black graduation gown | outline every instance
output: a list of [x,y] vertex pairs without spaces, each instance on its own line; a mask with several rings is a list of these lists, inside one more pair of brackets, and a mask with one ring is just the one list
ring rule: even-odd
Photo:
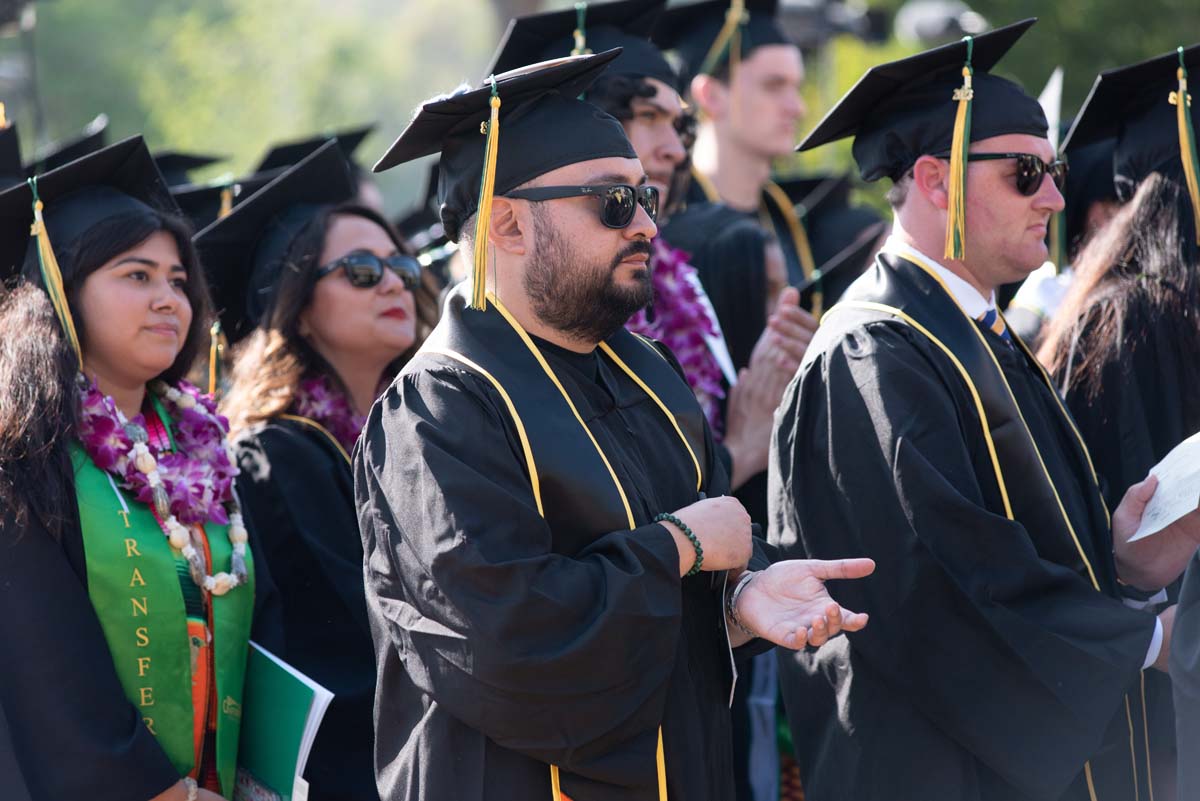
[[[784,396],[772,445],[771,538],[786,555],[820,558],[870,556],[878,563],[873,577],[832,588],[842,604],[872,613],[869,627],[813,651],[780,656],[781,683],[806,790],[812,801],[963,801],[1089,798],[1084,764],[1088,759],[1098,798],[1132,799],[1138,790],[1147,798],[1139,675],[1154,629],[1153,616],[1122,604],[1111,558],[1111,532],[1082,450],[1029,357],[984,331],[987,346],[998,361],[1080,542],[1069,536],[1037,465],[1015,463],[1027,440],[1023,432],[988,413],[1014,515],[1008,519],[976,406],[958,370],[944,352],[914,328],[891,316],[853,310],[827,316],[800,371]],[[910,299],[909,312],[934,329],[940,315],[977,344],[974,356],[990,362],[971,326],[932,279],[901,258],[885,256],[847,294],[853,300]],[[971,374],[981,391],[992,397],[987,376]],[[1101,591],[1095,590],[1081,554],[1085,554]]]
[[1200,797],[1200,554],[1194,556],[1183,579],[1174,627],[1170,658],[1170,669],[1172,675],[1178,755],[1178,776],[1177,797],[1183,801]]
[[[366,559],[368,604],[379,664],[376,762],[381,797],[388,801],[503,801],[551,797],[550,763],[560,766],[563,792],[575,801],[657,801],[655,751],[661,722],[670,799],[729,801],[732,782],[729,720],[730,656],[725,638],[720,585],[711,573],[680,580],[675,542],[653,516],[696,501],[696,469],[665,417],[632,381],[603,356],[573,354],[541,342],[541,349],[613,466],[637,522],[635,529],[594,527],[609,480],[573,487],[595,459],[559,397],[517,408],[527,429],[563,424],[570,437],[560,453],[531,435],[546,510],[539,515],[520,435],[499,391],[479,373],[429,349],[429,342],[375,405],[355,455],[355,480]],[[696,448],[705,478],[701,491],[712,497],[726,492],[727,482],[702,416],[673,359],[666,358],[681,425],[703,432]],[[464,311],[462,293],[455,293],[438,328],[453,328],[460,316],[494,321],[497,312]],[[542,380],[537,364],[529,357],[528,384]],[[514,397],[529,391],[513,381],[507,387]],[[559,495],[576,499],[571,509],[555,502]]]
[[[76,501],[73,496],[64,500],[61,511],[68,524],[59,542],[34,522],[18,527],[7,513],[0,524],[0,726],[7,729],[0,740],[0,798],[7,800],[55,801],[86,798],[92,801],[143,801],[159,794],[181,780],[170,760],[143,722],[141,712],[125,697],[105,637],[88,595],[85,557]],[[259,565],[255,551],[255,638],[270,644],[269,633],[279,611],[267,571]]]
[[244,512],[257,534],[257,551],[269,565],[283,605],[282,644],[275,653],[336,695],[325,715],[308,760],[305,773],[312,801],[373,801],[377,799],[373,763],[373,704],[376,675],[374,653],[364,591],[362,547],[354,505],[353,482],[349,461],[324,433],[297,421],[278,418],[242,432],[235,443],[240,473],[238,484]]
[[[1143,480],[1152,468],[1177,444],[1200,429],[1200,407],[1194,391],[1200,384],[1200,353],[1185,353],[1185,344],[1173,333],[1173,321],[1147,313],[1147,302],[1131,301],[1118,338],[1122,349],[1105,363],[1097,393],[1090,393],[1070,378],[1090,346],[1089,332],[1112,301],[1112,292],[1139,292],[1139,286],[1122,285],[1111,288],[1088,308],[1074,328],[1069,360],[1054,377],[1092,455],[1109,506],[1114,509],[1130,486]],[[1175,720],[1170,676],[1157,670],[1146,675],[1146,686],[1151,748],[1161,769],[1175,771]],[[1167,587],[1168,603],[1175,603],[1179,596],[1179,581]]]

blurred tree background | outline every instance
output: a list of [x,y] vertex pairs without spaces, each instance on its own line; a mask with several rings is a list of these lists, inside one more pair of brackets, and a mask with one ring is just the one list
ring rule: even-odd
[[[19,125],[27,157],[53,140],[71,136],[100,112],[110,116],[109,141],[141,131],[154,149],[180,149],[229,156],[228,161],[208,169],[201,178],[250,169],[271,143],[375,120],[379,126],[358,152],[368,166],[400,131],[421,99],[478,79],[510,15],[569,6],[572,0],[97,0],[0,0],[0,21],[11,20],[0,40],[0,96]],[[1002,66],[1036,95],[1056,65],[1065,68],[1064,118],[1079,107],[1098,71],[1142,59],[1200,39],[1200,0],[969,0],[970,9],[953,0],[781,0],[794,31],[822,20],[806,37],[808,130],[868,66],[962,35],[956,25],[998,25],[1035,15],[1041,20]],[[399,211],[414,200],[425,171],[410,165],[379,177],[390,206]],[[845,168],[849,163],[847,142],[779,166],[784,170]],[[873,35],[837,33],[846,17],[861,18],[869,10]],[[955,21],[940,30],[932,19]]]

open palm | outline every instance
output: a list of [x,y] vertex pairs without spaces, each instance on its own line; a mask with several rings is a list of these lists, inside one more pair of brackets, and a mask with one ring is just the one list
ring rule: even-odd
[[743,623],[760,636],[778,645],[791,649],[798,649],[807,645],[819,646],[842,631],[859,631],[867,624],[868,615],[845,609],[832,599],[825,586],[826,580],[861,578],[871,574],[875,566],[871,559],[846,559],[842,560],[791,560],[775,563],[754,577],[744,589],[738,599],[738,613]]

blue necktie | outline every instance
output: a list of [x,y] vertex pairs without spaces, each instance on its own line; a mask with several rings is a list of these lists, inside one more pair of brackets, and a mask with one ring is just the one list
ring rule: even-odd
[[983,325],[1002,338],[1009,347],[1013,347],[1013,342],[1010,334],[1003,320],[994,308],[989,308],[984,314],[977,318]]

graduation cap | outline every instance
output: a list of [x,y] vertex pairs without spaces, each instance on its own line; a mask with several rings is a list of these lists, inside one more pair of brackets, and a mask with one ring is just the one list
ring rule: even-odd
[[1182,177],[1191,200],[1197,231],[1200,236],[1200,184],[1197,179],[1198,169],[1195,130],[1200,113],[1200,102],[1188,89],[1188,72],[1200,73],[1200,45],[1193,45],[1129,66],[1108,70],[1098,76],[1063,145],[1074,166],[1077,151],[1083,146],[1114,138],[1113,170],[1117,193],[1122,200],[1129,200],[1139,183],[1153,172]]
[[308,137],[300,140],[276,144],[270,148],[256,168],[255,173],[296,165],[330,140],[336,141],[343,154],[346,161],[353,164],[353,155],[362,142],[375,128],[373,123],[337,132]]
[[573,55],[588,54],[621,48],[622,52],[608,68],[608,73],[653,78],[673,87],[677,86],[677,75],[657,46],[650,41],[650,35],[665,5],[665,0],[619,0],[605,3],[577,3],[574,8],[519,17],[511,20],[485,74],[500,74],[531,64]]
[[681,61],[680,73],[685,83],[698,74],[715,74],[727,65],[732,70],[738,61],[749,56],[755,48],[770,45],[794,45],[776,20],[779,0],[706,0],[670,8],[661,15],[653,33],[653,41],[664,50],[674,50]]
[[336,142],[328,141],[314,152],[233,207],[232,211],[198,233],[193,239],[204,265],[223,330],[231,342],[236,342],[260,323],[274,299],[274,293],[284,262],[294,241],[323,208],[349,201],[354,195],[349,164]]
[[107,144],[108,115],[100,114],[89,123],[78,136],[54,143],[48,148],[43,150],[25,169],[26,175],[31,176],[51,171],[84,156],[99,150]]
[[141,136],[134,136],[0,192],[0,277],[8,281],[22,270],[31,244],[36,250],[43,286],[51,300],[69,343],[83,365],[77,333],[67,301],[61,273],[55,253],[68,248],[82,235],[100,223],[117,216],[156,213],[179,214],[165,183]]
[[423,156],[441,153],[438,196],[441,219],[448,238],[457,242],[464,222],[479,211],[474,240],[474,285],[471,306],[480,310],[486,307],[485,282],[486,252],[492,197],[505,193],[538,176],[567,165],[609,157],[637,158],[620,122],[598,108],[577,98],[622,51],[615,49],[600,54],[569,57],[495,76],[481,87],[431,99],[422,104],[411,122],[374,167],[376,173]]
[[191,183],[189,172],[224,161],[227,157],[177,151],[159,151],[152,156],[170,187],[179,186]]
[[259,190],[286,171],[286,167],[239,178],[227,176],[202,184],[171,185],[171,193],[182,212],[192,223],[194,230],[198,231],[230,213],[235,205]]
[[25,181],[25,177],[16,125],[7,121],[4,104],[0,102],[0,190]]
[[1036,20],[1032,18],[869,69],[797,147],[799,152],[848,137],[855,137],[852,152],[865,181],[886,177],[898,181],[922,155],[950,154],[950,204],[946,236],[945,259],[962,259],[965,245],[965,184],[967,151],[971,142],[1007,134],[1047,135],[1047,122],[1041,106],[1017,84],[989,72]]

